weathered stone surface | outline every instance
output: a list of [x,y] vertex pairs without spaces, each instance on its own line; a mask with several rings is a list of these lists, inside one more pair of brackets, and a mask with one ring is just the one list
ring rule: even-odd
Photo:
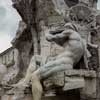
[[3,77],[4,79],[4,76],[7,72],[7,67],[5,65],[1,64],[0,65],[0,82],[1,84]]
[[65,77],[65,86],[63,88],[64,92],[65,91],[76,89],[81,89],[85,87],[85,81],[83,77]]
[[97,82],[96,78],[84,78],[85,82],[85,87],[80,91],[81,95],[80,93],[81,97],[81,98],[85,98],[86,100],[87,96],[89,98],[96,99],[97,97],[96,98],[97,94],[97,84],[96,86]]
[[56,87],[54,88],[59,87],[63,87],[65,83],[65,77],[64,72],[58,72],[58,73],[53,75],[44,81],[44,85],[46,90],[48,90],[53,87],[53,88]]
[[81,69],[79,70],[69,70],[65,71],[65,75],[68,76],[78,76],[85,77],[96,78],[96,71],[91,70],[87,70]]
[[[74,26],[74,27],[77,32],[80,33],[81,37],[84,39],[86,47],[91,56],[91,58],[88,57],[87,54],[84,56],[86,59],[81,61],[77,68],[79,69],[72,70],[68,70],[60,74],[61,73],[56,74],[52,77],[51,77],[44,81],[44,84],[46,88],[53,85],[57,85],[64,88],[62,92],[71,90],[70,95],[73,91],[81,88],[82,90],[80,91],[81,95],[81,97],[87,97],[95,99],[100,97],[99,92],[99,88],[100,86],[98,85],[100,82],[97,80],[100,80],[99,77],[99,72],[97,73],[98,67],[99,69],[98,48],[93,44],[97,44],[100,45],[98,41],[99,31],[99,22],[97,17],[96,16],[97,12],[96,9],[91,9],[96,7],[97,0],[45,0],[13,0],[14,4],[13,5],[17,10],[21,16],[23,21],[19,24],[19,29],[13,42],[12,43],[14,47],[18,49],[19,55],[18,61],[17,65],[19,69],[18,68],[19,77],[14,78],[17,79],[15,78],[20,78],[17,81],[24,77],[26,73],[27,68],[30,62],[31,57],[34,55],[41,55],[42,59],[42,62],[35,62],[38,63],[38,66],[41,65],[43,66],[46,63],[52,60],[52,57],[54,57],[62,52],[65,49],[55,43],[51,43],[47,42],[44,36],[46,35],[45,33],[46,29],[42,27],[46,26],[46,27],[51,30],[58,26],[63,27],[65,23],[69,21],[77,26]],[[32,100],[32,96],[30,95],[26,95],[25,97],[25,94],[20,95],[20,92],[16,92],[19,93],[11,96],[5,94],[5,95],[1,97],[1,100],[16,100],[14,99],[23,100]],[[57,99],[58,100],[62,98],[60,97],[64,97],[60,95],[60,96],[55,97],[55,100]],[[9,72],[12,71],[14,72],[11,67]],[[78,96],[76,100],[81,100]],[[87,70],[78,70],[84,68]],[[7,75],[5,76],[11,77],[11,75]],[[92,46],[87,46],[88,43],[88,45],[92,44]],[[43,25],[40,23],[44,23]],[[65,17],[66,15],[66,18],[62,18]],[[73,100],[73,98],[70,99]]]

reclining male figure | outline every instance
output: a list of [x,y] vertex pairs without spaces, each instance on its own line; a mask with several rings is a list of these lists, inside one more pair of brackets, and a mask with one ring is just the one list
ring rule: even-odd
[[32,90],[33,96],[33,100],[40,100],[43,92],[42,86],[40,80],[46,78],[47,78],[53,74],[57,72],[63,71],[71,69],[73,69],[73,66],[78,63],[81,58],[84,54],[85,50],[85,46],[84,45],[83,40],[80,35],[77,31],[75,26],[71,23],[66,23],[64,27],[65,27],[64,30],[59,33],[59,31],[55,30],[54,34],[50,34],[53,33],[49,31],[47,34],[46,39],[50,42],[54,41],[57,44],[61,46],[64,50],[63,52],[56,56],[53,60],[48,62],[42,66],[40,66],[37,70],[36,67],[36,61],[35,63],[36,59],[35,60],[36,56],[33,56],[31,60],[30,64],[25,77],[23,81],[18,83],[18,84],[14,85],[18,87],[25,86],[30,82],[31,79],[32,85]]

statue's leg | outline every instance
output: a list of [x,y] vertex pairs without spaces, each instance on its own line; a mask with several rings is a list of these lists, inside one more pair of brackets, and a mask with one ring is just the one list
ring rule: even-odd
[[28,68],[24,79],[25,83],[29,83],[29,82],[31,79],[31,75],[36,69],[36,56],[33,56],[31,59],[30,63]]
[[64,71],[73,69],[73,68],[72,64],[59,64],[58,66],[50,67],[52,68],[47,68],[43,69],[43,73],[42,70],[40,73],[42,74],[40,74],[42,78],[44,78],[45,79],[58,72],[63,72]]
[[72,63],[70,63],[70,59],[69,58],[65,58],[65,59],[60,58],[60,59],[53,61],[51,61],[46,64],[42,67],[38,68],[35,72],[33,72],[31,80],[32,82],[32,88],[33,100],[40,100],[43,92],[42,86],[40,82],[41,79],[46,78],[47,78],[53,74],[57,72],[64,71],[70,69],[74,68],[73,67]]
[[33,73],[36,69],[36,56],[33,56],[30,61],[30,63],[26,73],[25,77],[16,84],[12,85],[13,87],[24,88],[28,86],[31,79],[32,72]]
[[67,57],[62,57],[62,58],[51,61],[46,64],[42,67],[41,67],[38,69],[40,73],[40,76],[43,78],[48,77],[54,73],[66,70],[73,69],[73,60],[71,58]]
[[31,80],[32,82],[32,88],[33,100],[41,100],[42,94],[43,93],[42,84],[40,82],[40,76],[38,71],[37,71],[33,73],[32,76]]

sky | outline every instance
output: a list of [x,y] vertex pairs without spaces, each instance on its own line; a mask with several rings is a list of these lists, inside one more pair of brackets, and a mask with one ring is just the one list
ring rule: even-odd
[[[16,31],[18,27],[18,23],[20,19],[21,20],[20,16],[19,15],[15,9],[11,6],[12,4],[11,0],[0,0],[0,54],[2,52],[11,46],[11,43],[10,43],[13,38],[15,37]],[[100,9],[100,0],[98,0],[98,9]]]
[[98,0],[97,8],[100,9],[100,0]]
[[16,10],[11,6],[12,4],[13,3],[9,0],[0,0],[0,52],[4,51],[5,50],[11,46],[11,43],[10,43],[13,38],[14,38],[16,31],[18,27],[18,23],[20,19],[21,21],[21,19]]

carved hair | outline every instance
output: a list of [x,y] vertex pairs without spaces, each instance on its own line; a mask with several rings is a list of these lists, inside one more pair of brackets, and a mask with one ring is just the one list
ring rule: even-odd
[[65,26],[65,28],[74,30],[74,31],[78,32],[78,30],[76,26],[74,24],[70,23],[66,23]]

